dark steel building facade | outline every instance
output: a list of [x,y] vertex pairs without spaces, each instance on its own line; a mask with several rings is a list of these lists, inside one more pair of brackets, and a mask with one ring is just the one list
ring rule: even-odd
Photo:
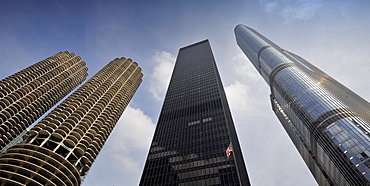
[[85,83],[59,105],[24,136],[24,142],[16,145],[10,148],[0,156],[0,185],[66,185],[73,186],[80,185],[81,181],[80,177],[85,175],[90,168],[95,159],[138,87],[142,81],[142,76],[141,69],[137,64],[130,59],[122,58],[116,58]]
[[9,143],[53,106],[84,81],[87,76],[87,70],[86,63],[78,56],[74,53],[66,52],[60,52],[27,68],[8,77],[0,81],[0,149],[4,148]]
[[[190,185],[250,185],[242,154],[229,108],[221,81],[208,40],[200,42],[180,49],[156,128],[155,132],[141,179],[140,185],[177,185],[181,186]],[[226,158],[225,151],[231,142],[233,149],[233,153],[229,159]]]
[[235,29],[237,43],[270,87],[271,93],[270,97],[273,110],[303,158],[319,185],[370,185],[370,180],[370,112],[370,104],[334,79],[301,57],[281,48],[254,30],[243,25],[238,25]]

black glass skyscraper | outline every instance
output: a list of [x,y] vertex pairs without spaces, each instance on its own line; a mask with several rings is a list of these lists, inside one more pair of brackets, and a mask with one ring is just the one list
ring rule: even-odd
[[270,87],[271,93],[270,97],[273,110],[303,158],[319,185],[370,185],[370,180],[370,104],[365,100],[313,65],[299,56],[281,48],[254,30],[243,25],[238,25],[235,29],[237,43]]
[[[140,185],[177,185],[181,186],[188,185],[249,185],[249,180],[236,133],[222,84],[208,40],[200,42],[180,49],[158,122],[140,183]],[[225,152],[230,144],[233,148],[233,152],[230,158],[226,157]]]

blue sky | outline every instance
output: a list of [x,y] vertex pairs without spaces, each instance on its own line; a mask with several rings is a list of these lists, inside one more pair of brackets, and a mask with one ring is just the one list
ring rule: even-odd
[[242,23],[255,29],[280,46],[303,57],[366,99],[370,101],[370,89],[368,85],[370,36],[370,3],[366,1],[334,0],[278,0],[182,1],[93,1],[42,0],[38,1],[20,0],[1,0],[0,5],[0,78],[4,78],[60,51],[76,52],[87,63],[89,78],[114,58],[123,56],[133,59],[142,67],[145,79],[93,165],[83,185],[87,186],[114,185],[134,185],[138,184],[172,70],[179,48],[206,39],[210,41],[230,105],[242,148],[250,179],[253,185],[315,185],[316,183],[290,140],[271,110],[269,99],[269,89],[257,72],[236,44],[233,30],[236,25]]

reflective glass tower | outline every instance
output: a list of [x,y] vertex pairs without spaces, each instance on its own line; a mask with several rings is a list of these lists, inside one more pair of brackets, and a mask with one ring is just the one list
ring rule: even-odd
[[65,51],[67,52],[60,52],[29,67],[22,70],[0,81],[0,149],[4,147],[52,107],[86,79],[87,75],[87,69],[86,64],[78,55]]
[[[233,122],[219,74],[215,62],[208,39],[180,49],[169,86],[167,92],[159,118],[156,129],[141,179],[140,184],[144,186],[153,185],[177,185],[181,186],[190,185],[250,185],[246,169]],[[233,148],[233,152],[229,159],[226,157],[225,152],[231,142]]]
[[23,143],[13,146],[0,156],[0,185],[62,185],[75,186],[80,185],[81,181],[80,177],[85,175],[89,169],[103,146],[118,120],[142,81],[142,76],[141,69],[137,64],[130,59],[122,58],[116,58],[107,65],[60,104],[25,135]]
[[281,48],[254,30],[243,25],[238,25],[235,29],[237,43],[269,86],[271,93],[270,97],[273,110],[282,124],[315,178],[319,185],[370,185],[370,179],[370,104],[334,79],[317,68],[299,56]]

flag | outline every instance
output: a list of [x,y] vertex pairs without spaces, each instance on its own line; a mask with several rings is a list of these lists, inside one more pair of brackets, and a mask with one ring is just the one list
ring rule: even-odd
[[226,157],[229,158],[230,157],[233,150],[232,148],[231,141],[227,149],[226,150]]

